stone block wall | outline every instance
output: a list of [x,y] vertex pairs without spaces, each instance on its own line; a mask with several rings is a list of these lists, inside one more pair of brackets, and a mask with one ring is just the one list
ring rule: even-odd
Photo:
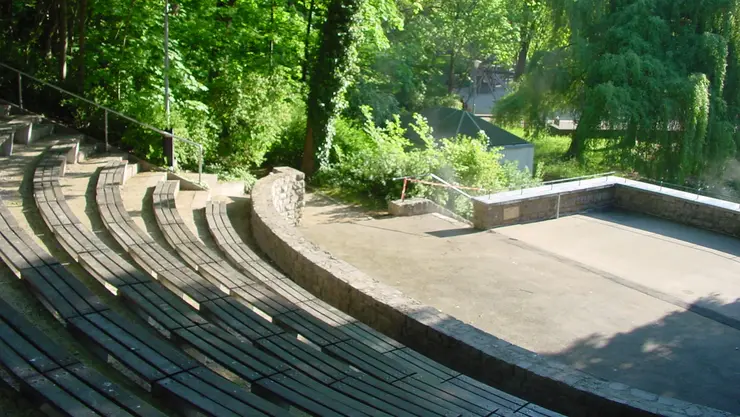
[[[294,225],[301,216],[303,175],[294,170],[281,168],[257,182],[252,191],[252,213],[250,221],[255,242],[289,277],[321,299],[366,324],[419,352],[457,371],[497,388],[570,416],[680,416],[730,417],[728,413],[660,396],[621,384],[599,379],[511,344],[442,312],[405,296],[401,292],[374,279],[308,241]],[[573,205],[582,204],[574,196]]]
[[396,200],[389,202],[389,213],[394,216],[413,216],[433,213],[437,213],[467,224],[471,224],[471,222],[463,217],[462,217],[440,205],[426,198],[409,198],[411,199],[400,200]]
[[292,168],[286,167],[278,167],[273,170],[273,174],[277,176],[272,188],[272,199],[276,211],[281,215],[288,220],[291,225],[295,226],[299,224],[302,216],[303,208],[305,204],[305,175],[301,172]]
[[571,191],[557,194],[553,193],[515,198],[507,201],[490,203],[476,198],[473,202],[474,208],[473,224],[476,228],[485,230],[503,226],[552,219],[564,215],[572,214],[594,209],[609,207],[613,203],[615,191],[612,184],[575,191]]
[[[736,237],[740,237],[740,210],[733,210],[729,204],[725,207],[709,204],[699,199],[692,201],[690,197],[683,198],[673,195],[633,187],[617,185],[614,205],[624,209],[663,218],[680,223],[725,234]],[[740,209],[740,205],[736,205]]]

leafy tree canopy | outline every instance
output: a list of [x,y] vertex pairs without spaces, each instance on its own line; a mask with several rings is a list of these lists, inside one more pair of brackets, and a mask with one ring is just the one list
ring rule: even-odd
[[542,131],[557,112],[571,112],[578,121],[569,154],[576,157],[582,156],[591,139],[603,137],[605,129],[615,133],[615,152],[626,165],[635,166],[644,175],[681,181],[720,169],[726,159],[734,155],[740,142],[736,124],[740,103],[739,32],[740,2],[736,0],[550,0],[552,21],[570,34],[567,45],[535,54],[516,92],[499,103],[495,115],[511,123],[524,119],[531,130]]

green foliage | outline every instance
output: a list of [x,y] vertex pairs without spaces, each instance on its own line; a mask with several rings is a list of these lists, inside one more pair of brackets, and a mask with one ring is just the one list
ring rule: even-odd
[[534,157],[537,175],[546,181],[572,178],[622,170],[622,166],[608,155],[608,147],[610,143],[609,139],[592,140],[581,161],[566,156],[571,140],[568,136],[549,135],[545,133],[535,136],[528,137],[524,129],[520,128],[510,128],[509,131],[532,142],[535,146],[535,153]]
[[[397,179],[401,177],[423,177],[428,180],[428,174],[435,174],[450,182],[467,187],[481,188],[487,190],[477,193],[492,192],[514,186],[537,184],[541,179],[518,171],[513,164],[502,164],[500,150],[487,148],[487,138],[483,136],[473,138],[462,136],[437,142],[432,138],[430,128],[422,117],[415,115],[415,121],[412,125],[425,143],[426,147],[414,147],[404,136],[406,130],[396,115],[381,127],[374,124],[370,108],[363,107],[365,122],[361,127],[351,122],[345,121],[338,123],[332,154],[332,162],[322,167],[317,176],[318,183],[324,186],[334,187],[379,200],[400,198],[403,182]],[[468,200],[441,188],[418,184],[409,186],[409,194],[425,196],[447,205],[463,214],[469,214],[472,209]]]
[[643,175],[679,182],[721,170],[727,160],[735,155],[739,142],[735,119],[740,107],[740,71],[738,27],[740,0],[708,0],[700,2],[665,0],[626,0],[615,3],[595,0],[553,1],[552,19],[571,35],[567,46],[537,53],[516,92],[500,102],[495,111],[498,119],[517,124],[523,118],[533,131],[545,131],[546,121],[562,111],[571,112],[579,122],[568,153],[582,161],[592,141],[604,136],[605,129],[614,143],[610,148],[611,158],[619,160],[623,167],[633,167]]
[[316,61],[313,65],[309,82],[309,91],[307,101],[307,136],[304,151],[303,171],[311,175],[315,170],[315,161],[317,157],[320,164],[326,164],[335,130],[334,125],[335,119],[346,106],[345,93],[351,82],[352,74],[355,70],[358,56],[356,45],[361,37],[361,21],[364,16],[361,12],[364,8],[365,0],[331,0],[327,10],[327,16],[322,31],[322,38]]

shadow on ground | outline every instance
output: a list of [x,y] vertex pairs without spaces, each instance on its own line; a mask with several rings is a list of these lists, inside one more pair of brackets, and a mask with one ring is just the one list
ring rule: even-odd
[[[740,348],[737,344],[736,330],[718,323],[708,326],[697,326],[696,316],[693,312],[681,310],[665,316],[659,320],[625,333],[620,333],[608,338],[595,334],[579,340],[561,352],[543,355],[552,359],[569,364],[580,370],[602,376],[612,373],[610,380],[641,388],[662,395],[676,398],[740,414]],[[717,311],[736,311],[740,305],[740,299],[725,305],[712,296],[699,299],[695,304],[705,307],[710,305]],[[665,385],[666,375],[675,380]],[[728,356],[728,352],[734,352],[734,358]],[[682,368],[682,372],[677,373],[677,368]],[[639,373],[631,371],[639,369]]]

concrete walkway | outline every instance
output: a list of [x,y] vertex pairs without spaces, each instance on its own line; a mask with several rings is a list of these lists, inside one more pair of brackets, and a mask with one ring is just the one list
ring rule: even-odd
[[501,229],[496,232],[477,232],[463,224],[435,215],[406,218],[369,219],[359,211],[313,195],[308,201],[302,229],[307,238],[374,277],[403,291],[408,295],[508,341],[599,376],[656,393],[740,413],[740,324],[740,300],[740,263],[737,259],[740,241],[654,219],[623,213],[606,213],[596,216],[575,216],[553,221]]

